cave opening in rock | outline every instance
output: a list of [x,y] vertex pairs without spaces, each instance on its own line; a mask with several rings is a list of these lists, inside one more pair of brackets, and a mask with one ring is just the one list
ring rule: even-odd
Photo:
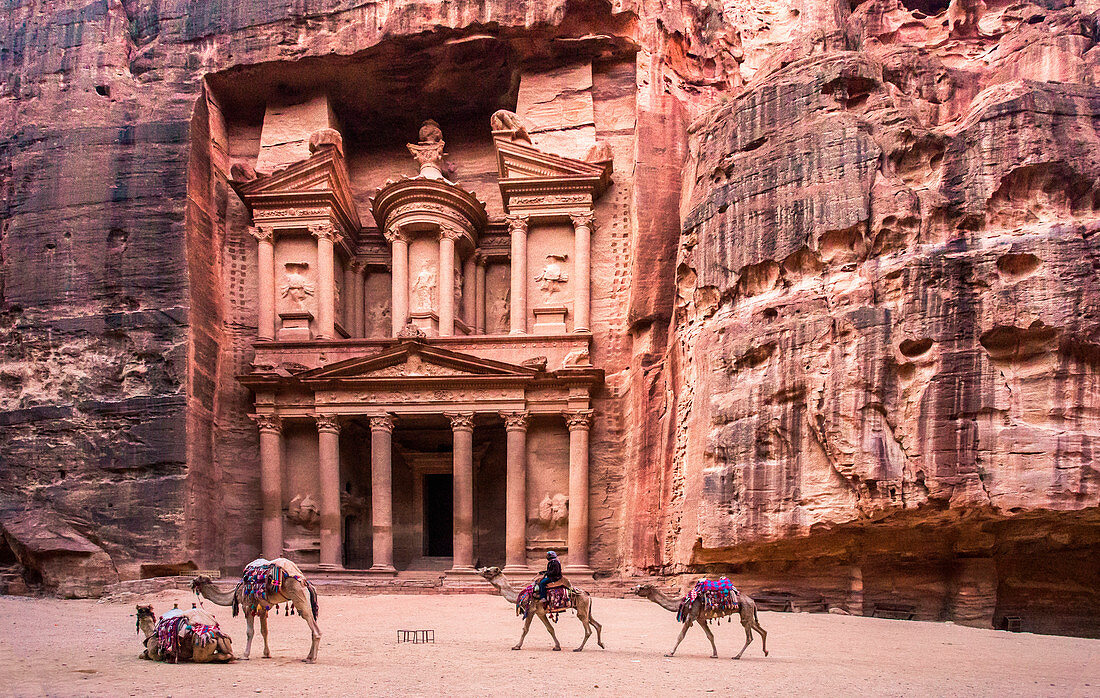
[[949,0],[903,0],[903,4],[909,11],[918,12],[929,17],[933,17],[945,12],[949,5]]

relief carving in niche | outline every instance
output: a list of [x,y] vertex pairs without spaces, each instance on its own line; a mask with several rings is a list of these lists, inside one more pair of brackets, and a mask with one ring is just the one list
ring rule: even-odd
[[436,273],[430,268],[423,268],[415,277],[412,288],[412,308],[413,312],[427,312],[432,310],[434,306],[436,284]]
[[563,544],[565,540],[568,517],[568,497],[562,493],[551,495],[548,492],[540,502],[534,516],[529,519],[529,535],[533,542],[548,544]]
[[564,270],[563,265],[568,255],[552,253],[546,256],[547,261],[543,268],[534,279],[543,295],[543,305],[552,305],[555,299],[555,295],[561,291],[568,280],[568,276]]
[[461,269],[456,266],[454,274],[454,308],[458,311],[462,308],[463,288],[463,281]]
[[304,262],[287,262],[285,266],[285,274],[281,289],[281,296],[291,302],[297,310],[303,311],[307,310],[306,305],[307,300],[313,297],[315,289],[313,283],[305,276],[310,264]]
[[491,322],[495,322],[495,328],[491,324],[491,329],[501,333],[508,332],[510,321],[510,289],[505,289],[502,293],[497,294],[492,300],[491,307],[487,312]]

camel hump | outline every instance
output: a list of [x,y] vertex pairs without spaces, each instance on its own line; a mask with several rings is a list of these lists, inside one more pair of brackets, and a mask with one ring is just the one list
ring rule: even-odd
[[291,560],[284,558],[276,558],[270,562],[279,567],[291,577],[301,580],[306,578],[298,566]]

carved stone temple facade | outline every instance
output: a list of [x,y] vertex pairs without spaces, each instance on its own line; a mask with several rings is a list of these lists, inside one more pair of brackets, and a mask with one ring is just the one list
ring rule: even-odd
[[258,323],[251,370],[237,377],[253,397],[251,416],[258,428],[263,556],[284,556],[321,569],[361,569],[387,576],[405,569],[446,569],[448,576],[472,574],[476,565],[503,562],[509,571],[524,572],[550,548],[559,551],[570,574],[590,574],[590,429],[601,416],[592,399],[604,382],[604,370],[591,362],[591,238],[598,225],[594,204],[610,185],[613,166],[605,148],[594,147],[587,159],[568,157],[537,148],[514,113],[497,112],[491,121],[501,215],[489,215],[485,201],[452,179],[441,128],[429,119],[407,148],[420,170],[416,176],[396,174],[362,201],[356,199],[340,131],[326,125],[309,134],[308,153],[286,158],[268,173],[236,179],[235,190],[247,209],[258,254],[254,283]]

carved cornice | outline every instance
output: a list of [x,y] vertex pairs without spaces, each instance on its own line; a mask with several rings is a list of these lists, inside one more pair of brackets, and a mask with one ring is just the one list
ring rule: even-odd
[[314,417],[316,421],[318,432],[323,432],[339,434],[341,428],[338,420],[338,416],[333,414],[315,414]]
[[565,417],[569,431],[584,430],[588,430],[591,425],[593,414],[593,410],[581,410],[573,412],[564,412],[563,415]]
[[474,427],[474,413],[444,413],[444,415],[451,420],[452,431],[472,431]]
[[282,423],[281,419],[278,415],[268,414],[249,414],[248,416],[255,422],[260,432],[268,432],[281,433]]
[[528,217],[520,215],[508,215],[505,220],[507,221],[508,228],[510,233],[518,232],[526,234],[528,231]]
[[253,226],[249,226],[248,230],[249,234],[260,242],[271,242],[273,237],[274,229],[272,226],[258,225]]
[[383,415],[371,416],[369,420],[371,431],[383,431],[391,434],[395,425],[395,419],[393,415],[389,414],[385,414]]
[[527,411],[518,411],[516,412],[499,412],[500,416],[505,420],[506,431],[526,431],[528,427],[530,413]]
[[587,228],[591,233],[595,228],[595,214],[591,211],[583,211],[583,212],[570,213],[570,218],[575,229],[583,227]]

